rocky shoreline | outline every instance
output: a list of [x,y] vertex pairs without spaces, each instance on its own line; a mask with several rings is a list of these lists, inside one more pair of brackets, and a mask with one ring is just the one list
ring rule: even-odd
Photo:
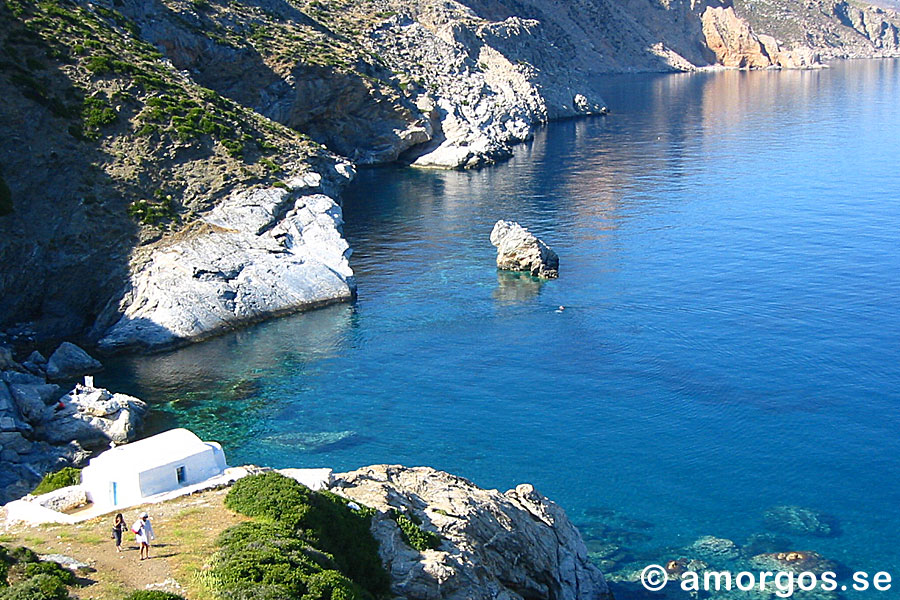
[[65,342],[47,360],[37,351],[32,352],[22,364],[15,361],[10,350],[0,345],[0,459],[5,467],[0,471],[0,504],[12,500],[30,492],[46,473],[56,471],[67,466],[81,466],[94,452],[136,439],[148,409],[147,404],[136,398],[87,385],[75,384],[67,394],[55,380],[64,385],[82,375],[100,370],[101,364],[72,343]]
[[[6,99],[0,118],[10,129],[11,144],[0,152],[0,187],[11,206],[0,214],[0,253],[15,269],[0,276],[0,325],[12,341],[47,343],[69,338],[106,352],[171,348],[273,316],[353,298],[355,287],[341,230],[340,188],[353,178],[353,165],[399,162],[427,168],[474,168],[504,159],[540,125],[559,118],[606,114],[601,76],[608,73],[682,71],[712,68],[817,68],[824,57],[900,56],[900,15],[892,10],[825,0],[783,6],[803,27],[786,26],[777,2],[770,7],[737,0],[624,4],[603,0],[578,3],[378,0],[372,7],[352,0],[337,10],[320,3],[292,6],[266,0],[261,8],[241,3],[161,3],[123,2],[65,3],[65,18],[81,27],[72,39],[52,28],[60,17],[39,4],[8,15],[11,35],[34,35],[36,55],[9,68],[42,65],[0,85]],[[89,105],[58,108],[68,89]],[[55,71],[46,69],[47,56],[66,56]],[[93,114],[89,123],[59,120],[75,114]],[[91,46],[80,43],[84,35],[98,37]],[[95,49],[116,48],[116,56]],[[37,101],[33,89],[47,90]]]

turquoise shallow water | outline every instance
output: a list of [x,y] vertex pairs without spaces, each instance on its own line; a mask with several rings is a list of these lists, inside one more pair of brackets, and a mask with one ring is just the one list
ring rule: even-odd
[[[671,548],[710,533],[740,541],[764,529],[761,515],[772,505],[797,503],[837,517],[842,534],[827,539],[790,535],[794,548],[817,550],[853,569],[890,571],[900,581],[900,257],[900,174],[896,160],[900,132],[900,61],[865,61],[812,72],[770,72],[614,77],[607,82],[610,117],[554,123],[518,149],[510,162],[475,172],[427,172],[396,168],[363,171],[345,196],[345,215],[359,287],[359,301],[282,319],[164,355],[117,359],[97,381],[155,403],[154,431],[179,423],[224,443],[229,462],[347,469],[378,462],[431,465],[467,476],[482,486],[505,489],[526,480],[562,504],[590,532],[601,520],[638,560],[672,558]],[[488,235],[497,218],[517,219],[553,246],[561,257],[561,278],[547,283],[497,272]],[[872,591],[852,597],[889,597]]]

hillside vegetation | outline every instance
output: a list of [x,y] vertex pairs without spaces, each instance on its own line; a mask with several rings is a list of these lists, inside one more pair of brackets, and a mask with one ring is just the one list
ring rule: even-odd
[[900,56],[897,13],[844,0],[813,0],[804,4],[779,0],[581,0],[1,0],[0,9],[0,124],[6,139],[0,153],[0,328],[25,341],[73,337],[89,344],[100,340],[137,285],[131,277],[180,235],[210,234],[196,223],[231,195],[267,188],[288,189],[295,177],[314,172],[322,176],[320,192],[336,197],[344,180],[333,174],[338,155],[359,165],[401,161],[424,167],[471,168],[504,159],[542,123],[552,119],[605,113],[601,75],[609,72],[689,70],[720,63],[741,66],[814,66],[817,54],[827,57]]

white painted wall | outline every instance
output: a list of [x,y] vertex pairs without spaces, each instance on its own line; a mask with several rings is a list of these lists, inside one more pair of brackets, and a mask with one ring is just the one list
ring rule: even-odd
[[[163,452],[158,450],[154,453],[154,436],[129,445],[110,450],[91,460],[82,472],[82,485],[91,501],[96,507],[111,510],[117,507],[133,506],[150,496],[197,484],[223,473],[227,467],[223,450],[219,444],[212,442],[202,442],[191,433],[181,430],[181,434],[174,431],[165,439],[166,433],[160,435],[160,439],[172,440],[182,448],[183,456],[177,451]],[[179,482],[177,478],[178,467],[184,467],[184,481]],[[166,462],[154,464],[153,457]],[[115,499],[111,492],[115,483]],[[136,452],[139,448],[148,452]]]

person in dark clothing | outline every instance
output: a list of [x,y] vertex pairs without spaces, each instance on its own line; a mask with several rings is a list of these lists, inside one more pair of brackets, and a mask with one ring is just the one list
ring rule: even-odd
[[122,536],[127,526],[121,513],[120,513],[115,516],[114,524],[112,528],[112,536],[115,542],[117,552],[121,552],[121,548]]

